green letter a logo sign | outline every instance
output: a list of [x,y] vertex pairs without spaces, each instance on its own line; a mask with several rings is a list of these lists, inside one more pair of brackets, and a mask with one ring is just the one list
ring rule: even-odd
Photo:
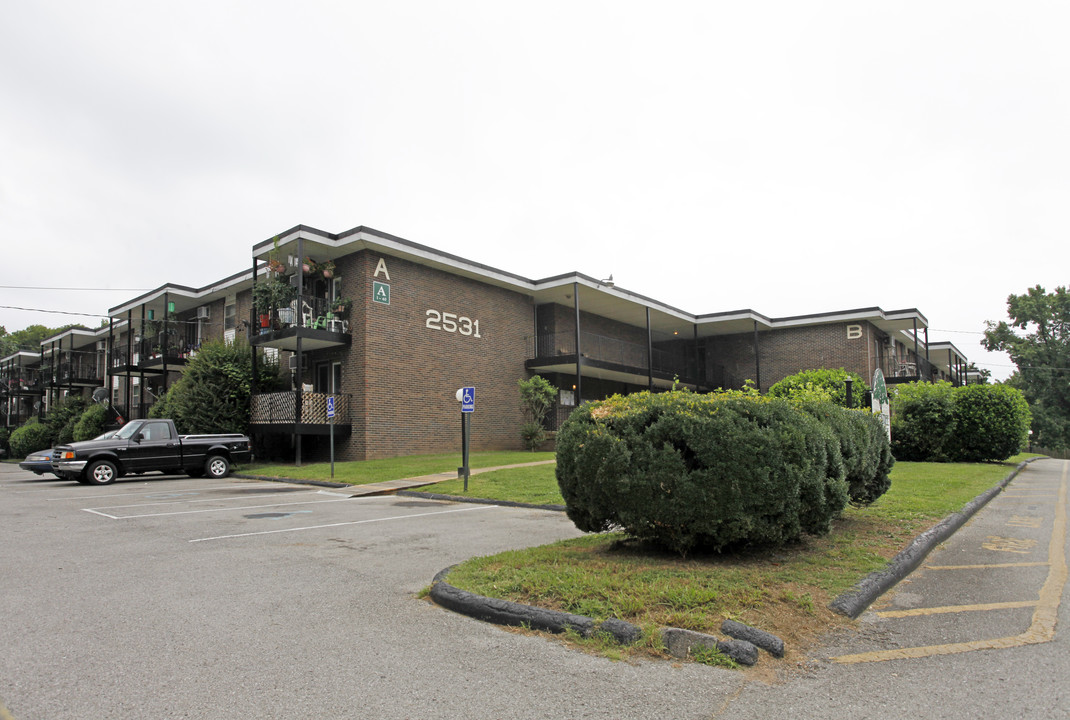
[[390,303],[390,288],[389,284],[376,281],[373,281],[373,302],[389,305]]

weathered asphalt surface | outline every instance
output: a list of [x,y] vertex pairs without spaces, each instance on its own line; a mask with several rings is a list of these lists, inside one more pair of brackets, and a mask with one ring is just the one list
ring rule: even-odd
[[[1066,603],[1056,604],[1059,621],[1052,640],[1030,645],[844,664],[828,658],[896,648],[954,646],[975,639],[1020,635],[1029,629],[1041,594],[1051,599],[1050,538],[1056,536],[1059,486],[1066,484],[1063,461],[1040,461],[1030,466],[885,602],[886,610],[917,609],[927,614],[904,618],[863,615],[860,632],[837,638],[819,655],[810,673],[773,686],[745,680],[742,674],[694,664],[610,662],[453,614],[414,597],[440,569],[470,557],[579,535],[562,513],[391,497],[344,499],[309,487],[234,480],[144,478],[98,488],[41,479],[0,464],[0,701],[16,720],[79,718],[701,718],[1070,717]],[[996,609],[928,613],[932,606],[1014,604]],[[981,570],[930,570],[932,566],[986,565]],[[1067,597],[1065,584],[1055,589],[1059,602]]]

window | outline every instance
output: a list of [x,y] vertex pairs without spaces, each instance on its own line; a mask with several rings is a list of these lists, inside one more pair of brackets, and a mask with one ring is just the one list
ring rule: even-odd
[[228,298],[228,300],[224,307],[224,330],[234,330],[236,327],[236,303],[234,303],[232,299]]

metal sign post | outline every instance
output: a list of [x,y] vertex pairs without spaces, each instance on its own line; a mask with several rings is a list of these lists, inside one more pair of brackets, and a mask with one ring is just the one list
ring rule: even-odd
[[335,398],[332,394],[327,396],[327,416],[330,422],[330,456],[331,476],[332,480],[335,476],[334,447],[335,405]]
[[470,419],[475,407],[474,396],[474,387],[465,387],[457,390],[456,397],[461,404],[462,418],[462,467],[458,469],[458,474],[464,478],[463,490],[467,493],[470,474],[469,462],[470,440],[471,433],[470,428]]

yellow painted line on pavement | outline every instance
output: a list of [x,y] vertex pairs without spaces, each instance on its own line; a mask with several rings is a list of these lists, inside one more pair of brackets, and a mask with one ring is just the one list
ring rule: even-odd
[[964,612],[989,611],[993,610],[1012,609],[1037,606],[1038,601],[1011,601],[1009,602],[935,607],[927,608],[918,608],[894,611],[882,611],[874,613],[880,618],[894,618],[911,617]]
[[844,655],[831,658],[835,663],[848,664],[929,657],[992,649],[1001,649],[1050,642],[1054,639],[1056,621],[1062,594],[1067,581],[1068,571],[1064,548],[1067,528],[1067,484],[1070,462],[1064,462],[1048,555],[1049,573],[1040,591],[1030,627],[1023,633],[1007,637],[964,642]]
[[983,569],[1017,568],[1022,567],[1032,567],[1047,566],[1049,562],[1043,561],[1036,562],[1006,563],[965,565],[927,566],[922,567],[925,570],[960,570]]

